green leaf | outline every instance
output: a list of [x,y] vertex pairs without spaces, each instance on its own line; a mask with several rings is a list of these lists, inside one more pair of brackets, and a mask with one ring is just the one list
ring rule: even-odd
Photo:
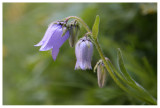
[[[131,90],[135,91],[132,93],[138,93],[133,95],[141,96],[139,98],[142,100],[147,102],[148,103],[152,104],[156,104],[156,100],[147,92],[149,91],[147,91],[139,84],[131,78],[131,77],[126,70],[124,64],[122,54],[120,49],[119,47],[117,51],[118,51],[117,55],[118,53],[118,64],[120,68],[121,72],[124,76],[122,77],[126,77],[124,78],[130,82],[127,82],[123,79],[122,79],[121,75],[118,74],[115,70],[114,68],[114,70],[119,77],[125,82],[123,83],[125,83],[129,86],[130,90]],[[113,69],[113,66],[112,67]]]
[[128,81],[135,82],[133,80],[128,73],[125,68],[122,55],[120,48],[117,49],[118,59],[118,64],[121,71]]
[[98,34],[99,30],[99,26],[100,20],[99,15],[97,15],[93,26],[92,29],[93,38],[96,39],[97,39]]
[[121,75],[119,72],[116,71],[116,70],[113,66],[111,62],[110,62],[108,59],[107,64],[110,68],[113,74],[114,76],[114,74],[118,76],[114,78],[115,80],[115,78],[119,79],[119,82],[118,83],[116,82],[123,90],[127,92],[134,97],[135,97],[149,104],[157,104],[156,101],[157,100],[153,98],[155,97],[153,97],[140,85],[135,81],[132,79],[132,82],[125,80],[128,79],[124,76],[120,76],[124,73],[123,70]]

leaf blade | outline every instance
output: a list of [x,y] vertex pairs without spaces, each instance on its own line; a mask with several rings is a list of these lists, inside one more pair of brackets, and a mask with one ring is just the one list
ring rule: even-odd
[[99,29],[100,18],[99,15],[97,15],[94,23],[92,29],[92,34],[94,39],[97,39],[98,35]]
[[128,81],[130,81],[134,83],[135,83],[127,71],[124,65],[124,63],[122,55],[120,48],[118,48],[117,51],[118,59],[117,59],[119,67],[121,71]]

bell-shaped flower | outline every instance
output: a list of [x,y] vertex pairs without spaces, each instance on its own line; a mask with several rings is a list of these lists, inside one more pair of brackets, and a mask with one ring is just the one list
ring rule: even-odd
[[66,26],[64,26],[64,22],[58,22],[50,24],[44,36],[41,41],[37,44],[34,46],[41,46],[40,51],[46,51],[52,49],[52,56],[55,61],[56,59],[56,58],[59,52],[60,47],[62,46],[65,41],[69,38],[70,34],[69,35],[69,30],[65,31],[65,35],[64,32],[63,28]]
[[92,69],[91,62],[92,57],[93,53],[93,45],[89,37],[86,36],[82,38],[76,43],[75,52],[77,60],[75,67],[76,71],[78,69],[86,70],[87,69]]

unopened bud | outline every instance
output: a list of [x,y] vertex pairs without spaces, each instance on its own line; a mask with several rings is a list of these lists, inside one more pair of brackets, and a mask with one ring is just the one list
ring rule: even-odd
[[[99,60],[94,68],[94,70],[95,72],[97,68],[97,78],[98,84],[100,88],[104,87],[104,86],[106,82],[106,76],[107,78],[106,73],[107,71],[102,60]],[[106,60],[109,58],[105,58]]]
[[74,47],[76,42],[78,39],[79,25],[77,21],[75,21],[71,23],[69,29],[70,27],[69,32],[70,32],[69,43],[71,47]]

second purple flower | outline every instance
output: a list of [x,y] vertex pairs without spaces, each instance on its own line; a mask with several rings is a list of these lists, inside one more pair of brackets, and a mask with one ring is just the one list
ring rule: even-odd
[[75,52],[77,60],[75,67],[76,71],[78,69],[86,70],[87,69],[92,69],[91,62],[92,57],[93,53],[93,45],[89,37],[85,36],[79,40],[76,44]]

